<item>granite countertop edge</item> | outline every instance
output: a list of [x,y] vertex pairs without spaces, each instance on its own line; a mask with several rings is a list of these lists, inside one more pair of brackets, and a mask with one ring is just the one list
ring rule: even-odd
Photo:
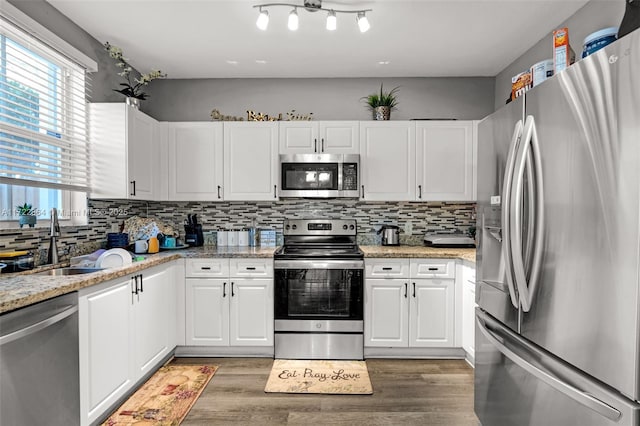
[[[38,272],[53,268],[50,264],[28,272],[0,275],[0,314],[4,313],[62,295],[89,287],[178,259],[199,258],[273,258],[276,247],[218,248],[214,246],[162,252],[157,254],[143,255],[144,260],[136,261],[129,265],[110,269],[86,275],[56,276],[34,275]],[[360,245],[366,258],[450,258],[475,263],[475,249],[438,248],[419,246],[376,246]],[[62,264],[58,267],[68,266],[68,264]]]

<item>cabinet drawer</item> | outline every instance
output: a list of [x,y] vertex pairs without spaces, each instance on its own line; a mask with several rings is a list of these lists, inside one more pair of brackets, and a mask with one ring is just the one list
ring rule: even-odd
[[446,259],[411,259],[411,265],[410,269],[412,278],[455,278],[455,261]]
[[370,278],[409,278],[409,259],[365,259],[365,277]]
[[230,259],[230,277],[273,277],[273,259]]
[[205,258],[200,259],[186,259],[186,277],[229,277],[229,259]]

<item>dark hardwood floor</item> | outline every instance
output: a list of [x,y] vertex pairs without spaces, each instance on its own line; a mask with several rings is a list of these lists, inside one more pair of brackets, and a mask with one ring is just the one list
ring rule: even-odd
[[235,424],[248,425],[390,425],[417,425],[476,426],[480,424],[473,411],[473,370],[464,360],[410,360],[368,359],[367,364],[374,391],[373,395],[325,395],[265,393],[264,388],[274,360],[265,358],[180,358],[173,361],[179,363],[207,363],[220,366],[218,370],[182,424],[183,426]]

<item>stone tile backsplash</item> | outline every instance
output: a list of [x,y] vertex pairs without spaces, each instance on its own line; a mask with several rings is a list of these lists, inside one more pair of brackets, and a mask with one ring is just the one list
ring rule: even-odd
[[[427,232],[459,232],[466,233],[471,226],[475,226],[475,203],[369,202],[353,200],[285,200],[271,202],[151,202],[124,200],[88,200],[89,224],[84,226],[62,226],[58,247],[63,261],[72,256],[89,253],[106,245],[106,233],[117,231],[124,219],[132,216],[155,217],[179,230],[184,235],[183,224],[187,214],[196,214],[205,232],[220,229],[238,229],[251,226],[254,221],[257,227],[274,229],[280,233],[284,218],[356,218],[358,225],[358,243],[363,244],[380,244],[380,237],[376,234],[377,224],[388,223],[399,225],[403,231],[400,236],[400,244],[421,245],[423,236]],[[36,256],[36,264],[42,264],[41,258],[46,260],[49,231],[47,227],[0,230],[0,250],[22,249],[33,251]]]

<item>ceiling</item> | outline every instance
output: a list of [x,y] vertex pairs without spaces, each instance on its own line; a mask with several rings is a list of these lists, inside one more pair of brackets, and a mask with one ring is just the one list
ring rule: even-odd
[[[298,9],[300,28],[295,33],[287,30],[287,18],[291,7],[271,7],[269,27],[263,32],[255,26],[258,10],[252,7],[259,1],[239,0],[48,0],[48,2],[98,40],[121,47],[132,65],[142,73],[158,68],[167,73],[169,78],[277,78],[495,76],[585,4],[588,0],[443,0],[420,0],[324,1],[322,7],[340,9],[374,9],[366,15],[372,27],[367,33],[359,33],[354,14],[337,14],[337,31],[330,32],[325,29],[326,12],[308,12],[302,8]],[[291,1],[302,6],[302,0]]]

